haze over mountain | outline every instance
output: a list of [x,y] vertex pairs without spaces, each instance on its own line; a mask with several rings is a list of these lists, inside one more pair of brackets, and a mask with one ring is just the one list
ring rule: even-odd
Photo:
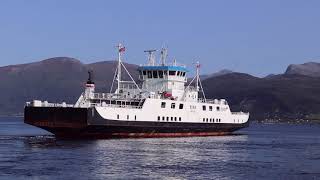
[[[320,74],[319,63],[306,63],[301,65],[290,65],[284,74],[270,76],[263,78],[256,77],[242,73],[237,73],[227,70],[222,71],[208,75],[202,75],[202,83],[206,93],[206,98],[222,98],[227,99],[233,111],[250,111],[252,120],[258,120],[273,119],[280,120],[317,119],[320,115],[320,79],[316,74]],[[61,102],[74,103],[83,91],[85,81],[87,80],[87,70],[93,70],[94,74],[94,79],[98,92],[109,92],[114,75],[114,71],[116,67],[116,61],[105,61],[88,64],[84,64],[76,59],[65,57],[55,57],[38,62],[0,67],[0,78],[1,82],[0,89],[0,115],[12,115],[23,114],[23,108],[26,101],[30,101],[34,99],[45,100],[52,102]],[[127,69],[132,75],[134,79],[138,80],[138,74],[136,70],[138,66],[133,64],[126,64]],[[130,77],[124,76],[125,80]]]
[[208,78],[219,76],[227,74],[233,73],[233,71],[226,69],[222,69],[224,70],[221,70],[217,72],[209,74],[205,74],[200,76],[202,81],[203,80],[204,80]]
[[297,74],[309,76],[314,77],[320,77],[320,63],[312,62],[307,62],[309,63],[299,64],[293,64],[289,65],[285,73],[286,74]]

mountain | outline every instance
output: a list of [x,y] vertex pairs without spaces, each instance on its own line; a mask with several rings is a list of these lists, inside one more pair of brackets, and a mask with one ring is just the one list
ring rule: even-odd
[[258,78],[247,74],[237,73],[233,73],[217,77],[209,78],[203,81],[204,90],[207,92],[206,96],[213,98],[215,97],[227,99],[233,111],[238,111],[240,110],[250,112],[252,120],[264,120],[268,119],[281,120],[287,120],[308,119],[319,118],[320,112],[320,78],[306,76],[302,75],[288,74],[277,75],[266,78]]
[[[84,85],[88,75],[87,70],[94,70],[94,78],[96,85],[98,91],[105,91],[109,92],[109,89],[114,76],[114,70],[116,67],[116,61],[105,61],[89,64],[84,64],[76,59],[65,57],[55,57],[38,62],[0,67],[0,83],[1,81],[0,90],[0,114],[5,115],[20,114],[23,112],[23,108],[26,101],[30,101],[34,99],[46,100],[54,102],[60,102],[65,101],[68,103],[74,103],[83,91]],[[138,75],[136,71],[137,65],[126,64],[128,71],[132,73],[132,76],[136,78]]]
[[233,71],[226,69],[222,69],[224,70],[221,70],[217,72],[209,74],[201,75],[200,76],[201,80],[204,80],[208,78],[215,77],[227,74],[233,73]]
[[309,76],[314,77],[320,77],[320,63],[312,62],[307,62],[309,63],[299,64],[293,64],[289,65],[285,73],[286,74],[297,74]]
[[[232,72],[228,70],[224,70],[219,72],[204,76],[202,82],[207,98],[227,99],[233,111],[245,111],[250,112],[251,119],[256,120],[263,120],[270,119],[277,120],[320,119],[320,77],[316,77],[318,63],[308,63],[300,65],[290,65],[285,74],[273,75],[262,78],[255,77],[248,74]],[[85,82],[87,79],[87,70],[93,70],[97,92],[109,92],[117,62],[113,61],[104,61],[88,64],[84,64],[76,59],[65,57],[55,57],[38,62],[0,67],[0,79],[1,83],[0,88],[0,115],[22,115],[25,102],[35,99],[44,100],[51,102],[61,102],[74,103],[83,91]],[[126,67],[135,80],[139,76],[136,70],[138,66],[133,64],[126,64]],[[123,74],[124,79],[129,79],[129,77]]]

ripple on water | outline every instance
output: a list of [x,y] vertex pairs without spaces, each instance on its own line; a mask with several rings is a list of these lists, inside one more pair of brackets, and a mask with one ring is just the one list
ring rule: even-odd
[[131,139],[87,140],[60,140],[51,135],[38,133],[36,129],[29,130],[21,123],[9,123],[11,129],[25,129],[21,135],[17,132],[10,135],[7,130],[3,130],[4,126],[0,126],[0,179],[113,179],[117,178],[122,179],[317,179],[320,175],[320,138],[320,127],[300,125],[266,125],[254,124],[249,128],[241,131],[237,134],[230,136],[207,137],[175,138]]

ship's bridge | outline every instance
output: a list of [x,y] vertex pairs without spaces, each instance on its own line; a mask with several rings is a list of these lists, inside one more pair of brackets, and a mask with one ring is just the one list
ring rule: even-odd
[[187,81],[186,74],[189,71],[182,65],[148,65],[146,66],[141,66],[138,68],[139,74],[139,78],[143,81],[142,88],[142,89],[147,91],[152,92],[159,94],[164,94],[165,96],[169,96],[175,99],[181,99],[184,93],[185,88],[184,85]]

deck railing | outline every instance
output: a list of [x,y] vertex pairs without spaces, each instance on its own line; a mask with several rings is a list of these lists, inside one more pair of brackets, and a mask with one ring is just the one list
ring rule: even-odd
[[46,101],[40,102],[42,101],[35,101],[37,102],[33,101],[35,102],[28,102],[27,101],[26,106],[43,107],[74,107],[74,105],[73,104],[59,103],[50,103]]
[[231,112],[232,114],[237,115],[249,115],[249,113],[247,112]]

